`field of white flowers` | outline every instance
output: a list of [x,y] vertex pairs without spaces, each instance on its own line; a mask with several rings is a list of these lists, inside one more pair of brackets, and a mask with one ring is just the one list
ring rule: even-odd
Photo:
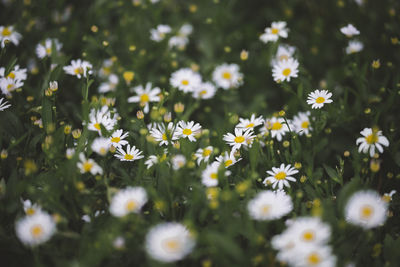
[[232,266],[346,266],[400,266],[400,24],[400,3],[396,0],[273,1],[205,0],[99,0],[87,1],[65,0],[0,0],[0,246],[1,266]]

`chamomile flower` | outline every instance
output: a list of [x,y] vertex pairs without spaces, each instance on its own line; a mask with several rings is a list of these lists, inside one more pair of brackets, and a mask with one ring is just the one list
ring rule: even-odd
[[67,148],[66,151],[66,158],[68,159],[72,159],[72,157],[73,157],[75,153],[75,149],[73,148]]
[[123,140],[130,134],[127,132],[124,133],[122,129],[117,129],[119,130],[114,131],[109,139],[109,144],[116,148],[119,148],[128,144],[128,142],[127,140]]
[[201,82],[201,77],[200,75],[189,68],[182,68],[172,73],[170,78],[170,82],[171,86],[177,88],[185,93],[191,92],[192,93],[194,92],[196,88],[200,86]]
[[171,27],[168,25],[159,24],[155,29],[151,29],[150,32],[150,39],[156,42],[160,42],[165,39],[166,34],[170,33],[171,31]]
[[272,168],[272,170],[266,172],[271,176],[266,177],[264,181],[263,182],[265,186],[272,184],[273,189],[277,188],[277,186],[280,190],[286,187],[290,187],[289,181],[294,182],[297,180],[291,176],[299,172],[297,170],[289,164],[289,165],[284,166],[286,165],[282,163],[279,168],[275,167]]
[[381,134],[383,132],[376,129],[366,128],[359,133],[363,136],[356,140],[356,144],[360,146],[359,147],[358,151],[364,153],[369,153],[372,158],[378,150],[379,153],[383,153],[383,146],[389,147],[389,142],[387,138]]
[[251,200],[248,203],[247,207],[250,217],[255,220],[273,220],[278,219],[288,214],[293,208],[293,204],[291,199],[289,195],[282,191],[261,191]]
[[235,164],[243,158],[238,158],[237,160],[234,154],[235,153],[228,153],[226,150],[224,154],[217,157],[216,160],[217,162],[221,163],[227,168],[234,165]]
[[346,37],[350,38],[354,36],[354,35],[358,35],[361,33],[351,24],[346,25],[348,26],[343,27],[340,29],[341,33],[342,33],[347,36]]
[[326,90],[315,90],[315,91],[310,93],[308,96],[307,100],[307,104],[312,105],[311,108],[314,109],[318,109],[322,108],[325,104],[332,103],[333,101],[334,100],[330,99],[332,95],[333,94]]
[[347,47],[346,48],[346,53],[348,54],[352,54],[357,53],[361,51],[362,51],[364,46],[362,42],[358,41],[349,41],[349,43]]
[[14,80],[18,80],[22,82],[27,79],[27,69],[25,68],[20,68],[20,66],[19,65],[15,65],[13,69],[5,76],[5,68],[3,67],[0,68],[0,77],[9,78],[13,79]]
[[142,151],[141,151],[134,146],[131,147],[131,146],[129,143],[126,148],[126,152],[122,147],[117,148],[117,152],[114,156],[122,161],[133,161],[138,160],[144,157],[142,154]]
[[[95,131],[97,131],[100,135],[101,133],[101,126],[102,126],[108,131],[112,131],[116,125],[117,123],[117,119],[118,115],[114,110],[110,110],[107,106],[102,106],[101,110],[93,109],[91,110],[89,115],[89,119],[88,130]],[[110,112],[113,111],[114,113]]]
[[245,129],[253,129],[258,126],[263,124],[264,122],[264,120],[262,116],[260,116],[256,118],[255,115],[256,114],[252,114],[250,119],[239,118],[239,122],[236,126],[236,128]]
[[226,90],[232,88],[236,88],[243,84],[243,74],[239,72],[239,66],[236,64],[229,64],[225,63],[221,65],[216,67],[212,74],[213,80],[217,86],[222,88]]
[[177,136],[181,138],[188,138],[190,142],[195,142],[196,140],[195,136],[201,133],[201,125],[198,123],[193,122],[195,121],[184,122],[186,121],[179,121],[179,122],[176,129]]
[[292,221],[289,227],[286,231],[291,233],[293,243],[296,248],[300,248],[304,246],[309,246],[311,245],[316,246],[325,244],[329,241],[331,234],[331,229],[329,225],[323,222],[320,218],[316,217],[299,217]]
[[22,87],[24,84],[22,81],[14,79],[7,77],[9,78],[0,78],[0,87],[3,94],[7,96],[10,96],[12,92]]
[[89,172],[93,175],[100,174],[100,175],[103,174],[103,171],[101,167],[92,159],[86,159],[85,155],[82,153],[80,153],[79,156],[80,161],[77,164],[77,166],[82,174]]
[[107,77],[112,74],[112,68],[114,64],[114,59],[108,58],[110,59],[105,59],[102,63],[102,65],[98,73],[100,77],[104,78]]
[[376,192],[372,190],[366,190],[364,191],[359,191],[352,195],[348,201],[345,207],[345,217],[346,221],[352,224],[357,225],[365,229],[370,229],[382,225],[386,220],[388,207],[388,203],[382,200],[381,196]]
[[274,57],[271,61],[271,64],[272,66],[276,64],[279,62],[292,58],[295,52],[296,48],[292,46],[280,44],[278,47],[275,58]]
[[208,146],[203,149],[204,148],[200,148],[196,151],[195,156],[197,160],[197,164],[200,165],[201,162],[208,162],[211,155],[212,155],[213,151],[213,147],[212,146]]
[[187,228],[183,225],[179,223],[171,222],[166,223],[162,223],[155,226],[150,229],[146,236],[145,243],[145,247],[148,254],[154,259],[161,262],[168,263],[177,261],[181,260],[191,253],[195,245],[195,241],[193,237]]
[[209,82],[204,82],[206,83],[201,83],[199,86],[194,89],[193,93],[193,97],[197,99],[208,99],[213,98],[215,94],[217,89],[216,88],[213,84]]
[[20,40],[22,37],[22,35],[14,30],[14,26],[0,26],[0,36],[1,48],[4,48],[7,41],[12,43],[17,46],[18,45]]
[[39,43],[36,47],[36,53],[39,58],[42,59],[46,57],[50,57],[52,55],[53,49],[53,44],[56,51],[57,52],[61,51],[62,45],[58,40],[59,39],[53,39],[47,38],[43,43]]
[[276,62],[277,63],[273,65],[272,75],[274,79],[274,81],[278,83],[286,81],[290,82],[291,78],[295,78],[298,77],[298,71],[299,63],[296,59],[292,58],[289,58],[289,59]]
[[235,128],[235,133],[236,134],[228,133],[223,136],[223,140],[229,145],[232,146],[232,152],[233,152],[239,149],[243,146],[247,147],[248,146],[250,145],[255,137],[251,128],[245,129]]
[[118,76],[114,74],[110,74],[108,77],[108,80],[105,82],[101,83],[98,89],[99,94],[100,93],[115,92],[116,89],[119,82],[119,80]]
[[285,134],[290,131],[289,130],[290,124],[288,127],[288,125],[284,118],[278,117],[273,117],[269,119],[266,119],[265,123],[265,127],[261,130],[264,131],[268,130],[271,134],[271,137],[276,139],[280,142]]
[[95,138],[91,146],[91,149],[98,154],[102,156],[105,156],[108,152],[110,148],[110,143],[108,138],[102,137],[99,137]]
[[172,141],[178,140],[179,138],[174,125],[172,122],[169,122],[166,128],[164,124],[159,123],[150,128],[150,135],[158,142],[160,146],[165,145],[172,143]]
[[146,203],[148,200],[147,194],[144,188],[140,187],[128,187],[119,191],[112,197],[109,210],[112,215],[116,217],[121,217],[125,216],[130,213],[139,213],[141,209]]
[[189,40],[188,36],[192,33],[193,29],[193,26],[189,24],[184,24],[179,30],[177,35],[170,38],[168,42],[168,44],[170,48],[176,47],[179,49],[183,50],[186,46],[188,44]]
[[11,106],[12,105],[7,103],[9,102],[5,101],[4,102],[4,98],[0,98],[0,111],[4,111],[5,110]]
[[181,168],[184,167],[187,161],[185,156],[180,154],[172,156],[171,161],[173,170],[177,170]]
[[70,75],[75,76],[79,79],[83,78],[81,77],[85,77],[85,79],[88,75],[92,74],[92,64],[87,61],[79,59],[75,60],[71,60],[71,65],[65,66],[64,65],[63,69],[65,72],[65,73]]
[[213,162],[212,164],[208,165],[204,171],[202,173],[202,184],[206,186],[207,187],[214,187],[218,185],[218,179],[219,179],[218,175],[218,171],[220,164],[219,162]]
[[155,155],[150,155],[147,159],[144,164],[146,165],[147,169],[149,169],[153,166],[158,163],[158,157]]
[[147,83],[145,88],[141,85],[138,86],[133,88],[133,90],[137,95],[128,98],[128,103],[140,103],[140,107],[144,107],[143,111],[146,113],[150,112],[149,111],[149,102],[158,102],[160,101],[160,97],[158,96],[161,92],[160,88],[157,87],[153,88],[151,83]]
[[304,135],[302,134],[308,135],[312,129],[309,116],[310,116],[310,112],[308,111],[306,112],[300,112],[296,115],[294,117],[292,121],[293,127],[294,125],[294,130],[300,135]]
[[23,206],[24,211],[27,216],[31,216],[39,212],[42,212],[41,206],[36,203],[32,203],[29,199],[25,200],[23,200],[21,199]]
[[333,255],[331,247],[325,245],[323,246],[305,246],[298,249],[293,253],[293,255],[289,261],[293,266],[300,267],[336,267],[336,256]]
[[48,213],[41,211],[29,216],[26,216],[20,219],[16,223],[15,228],[17,236],[24,245],[32,247],[39,245],[48,241],[52,236],[56,230],[56,225],[52,217]]
[[279,37],[283,38],[287,38],[288,36],[288,31],[289,31],[286,27],[287,23],[283,21],[279,21],[277,22],[272,22],[271,27],[269,27],[265,28],[264,33],[260,36],[260,40],[265,43],[272,42],[276,42],[279,38]]

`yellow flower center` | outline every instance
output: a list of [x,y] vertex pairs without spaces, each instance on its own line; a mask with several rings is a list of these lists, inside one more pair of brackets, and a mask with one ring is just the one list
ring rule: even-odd
[[205,158],[206,157],[210,155],[212,151],[209,149],[204,149],[202,154]]
[[272,28],[271,31],[272,34],[278,34],[279,33],[279,29],[275,28]]
[[237,136],[236,138],[235,136],[234,142],[237,143],[243,143],[245,140],[246,139],[242,136]]
[[126,202],[125,207],[126,211],[130,212],[134,210],[135,210],[135,209],[137,206],[136,202],[134,200],[130,200]]
[[43,233],[43,229],[41,225],[35,225],[31,227],[30,231],[33,237],[35,238],[39,238]]
[[199,95],[203,95],[202,96],[206,94],[208,92],[205,90],[203,90],[199,92]]
[[93,163],[91,163],[87,161],[83,163],[83,169],[85,172],[89,172],[92,168],[93,167]]
[[217,179],[218,178],[218,174],[216,173],[211,173],[210,178],[213,179]]
[[164,132],[162,135],[162,140],[167,141],[168,139],[167,140],[167,136]]
[[254,123],[250,123],[245,127],[248,128],[254,127],[255,124]]
[[101,155],[105,155],[107,152],[107,151],[103,146],[102,149],[101,147],[99,151]]
[[285,68],[282,72],[283,75],[285,76],[289,76],[291,73],[291,69],[289,68]]
[[379,138],[378,137],[375,133],[371,133],[373,134],[369,135],[365,138],[367,143],[369,144],[373,144],[377,143]]
[[94,126],[97,130],[101,130],[101,128],[100,123],[95,123]]
[[31,208],[29,208],[26,210],[26,214],[30,216],[34,214],[35,214],[35,209]]
[[325,102],[325,98],[323,97],[319,97],[316,99],[316,103],[320,104]]
[[179,242],[176,240],[169,240],[165,241],[165,246],[164,246],[167,251],[172,253],[176,252],[180,250],[181,246],[180,242]]
[[140,102],[145,103],[149,101],[149,96],[146,94],[142,94],[140,97]]
[[74,72],[77,76],[79,74],[83,74],[84,71],[82,67],[77,67],[79,68],[74,69]]
[[364,219],[368,219],[373,215],[374,211],[373,207],[369,205],[364,205],[361,209],[361,218]]
[[124,159],[127,160],[133,160],[134,156],[130,154],[125,154]]
[[231,79],[232,76],[231,73],[227,72],[223,72],[222,77],[222,78],[227,79]]
[[50,55],[52,52],[52,51],[51,47],[47,48],[46,49],[46,54]]
[[308,256],[307,260],[310,265],[315,265],[321,262],[320,256],[316,253],[312,253]]
[[11,31],[7,28],[9,27],[4,27],[3,31],[2,32],[3,37],[4,36],[8,36],[11,35]]
[[391,197],[388,195],[384,195],[382,198],[383,201],[387,202],[387,203],[391,201]]
[[187,129],[183,129],[182,133],[185,135],[191,135],[192,133],[191,129],[185,128]]
[[181,81],[181,84],[186,86],[189,85],[189,81],[185,79]]
[[119,143],[121,139],[119,138],[121,137],[112,137],[111,140],[111,142],[115,143]]
[[261,207],[261,211],[262,215],[267,215],[269,212],[271,208],[270,205],[264,205]]
[[305,129],[307,129],[309,126],[309,121],[304,121],[303,123],[302,121],[301,127]]
[[280,130],[283,126],[280,122],[277,122],[273,123],[273,124],[271,129],[274,130]]
[[14,84],[8,84],[7,86],[7,90],[10,91],[13,89],[14,89]]
[[233,161],[231,159],[227,159],[229,160],[226,160],[224,164],[225,164],[225,167],[227,167],[233,164]]
[[302,236],[303,240],[307,241],[308,242],[313,241],[315,239],[315,235],[313,231],[309,230],[307,231],[305,231]]
[[10,72],[7,76],[7,78],[15,79],[15,73],[14,72]]
[[277,180],[282,180],[286,178],[286,173],[284,172],[280,172],[276,174],[275,177]]
[[289,58],[289,56],[287,55],[282,55],[279,57],[279,61],[288,60]]

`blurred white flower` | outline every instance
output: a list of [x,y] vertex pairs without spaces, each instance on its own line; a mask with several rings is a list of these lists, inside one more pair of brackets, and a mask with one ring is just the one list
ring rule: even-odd
[[226,90],[232,88],[236,88],[243,84],[243,75],[240,71],[239,66],[236,64],[230,64],[224,63],[224,64],[217,66],[213,72],[212,76],[214,81],[217,86],[222,88]]
[[110,212],[113,216],[117,217],[121,217],[125,216],[130,213],[139,213],[141,209],[146,203],[148,200],[147,194],[145,189],[141,187],[128,187],[119,191],[112,197],[110,205]]
[[255,220],[273,220],[278,219],[288,214],[293,208],[293,204],[290,196],[282,191],[261,191],[252,199],[248,203],[247,207],[250,217]]
[[277,22],[272,22],[271,27],[269,27],[265,28],[264,33],[260,36],[260,40],[265,43],[272,42],[276,42],[279,38],[279,37],[283,38],[287,38],[288,36],[288,31],[289,31],[286,27],[287,23],[283,21],[279,21]]
[[359,41],[349,41],[349,43],[347,47],[346,48],[346,52],[347,54],[351,54],[359,52],[363,50],[364,44]]
[[347,36],[346,37],[350,38],[354,36],[354,35],[358,35],[361,33],[351,24],[346,25],[348,26],[343,27],[340,29],[341,33],[342,33]]

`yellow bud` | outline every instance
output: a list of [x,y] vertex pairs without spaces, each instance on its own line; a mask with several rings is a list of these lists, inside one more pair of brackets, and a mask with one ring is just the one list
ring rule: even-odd
[[240,54],[240,58],[242,61],[246,61],[248,59],[249,53],[248,51],[244,50],[242,50]]
[[345,151],[344,153],[344,157],[349,157],[350,156],[350,152],[349,151]]
[[189,11],[192,13],[195,13],[196,12],[198,8],[197,5],[193,4],[192,3],[189,7]]
[[69,134],[71,133],[71,129],[72,129],[71,125],[65,125],[64,128],[64,134],[68,135]]
[[284,110],[280,110],[282,111],[279,111],[278,115],[279,113],[279,117],[280,115],[282,117],[286,115],[284,114],[286,114]]
[[76,182],[75,186],[78,191],[83,191],[85,188],[85,184],[81,181],[77,182]]
[[183,112],[185,107],[184,104],[183,104],[180,102],[179,102],[175,104],[174,107],[174,111],[177,113],[181,113]]
[[377,60],[373,60],[372,65],[371,63],[372,68],[376,69],[380,68],[380,64],[381,66],[380,61],[379,59]]
[[8,154],[7,150],[3,149],[2,148],[0,155],[1,159],[6,159],[8,156]]
[[123,73],[123,77],[124,79],[127,84],[128,86],[134,78],[134,72],[132,71],[126,71]]
[[25,175],[27,176],[36,172],[37,171],[37,167],[34,161],[32,160],[25,160],[24,165]]
[[240,194],[242,194],[246,192],[250,186],[251,184],[251,182],[247,180],[244,181],[236,185],[236,191]]
[[202,262],[202,267],[212,267],[212,261],[208,259],[204,260]]
[[96,25],[92,25],[91,27],[91,31],[94,33],[97,33],[98,31],[98,27]]
[[144,118],[144,114],[143,111],[139,110],[136,115],[136,117],[140,120],[142,120]]
[[72,131],[72,134],[73,138],[78,139],[80,138],[82,131],[81,129],[76,129]]
[[286,148],[290,146],[290,142],[288,141],[284,141],[283,144],[284,147]]
[[230,53],[231,51],[231,47],[230,46],[226,46],[225,45],[224,50],[226,53]]
[[304,174],[302,177],[301,175],[300,182],[303,183],[306,181],[307,178]]
[[129,51],[133,52],[134,51],[136,50],[136,46],[134,45],[130,45],[129,47]]
[[25,99],[29,102],[31,102],[35,99],[34,98],[33,96],[29,96]]
[[298,162],[295,162],[294,167],[297,169],[301,169],[302,168],[302,164]]
[[154,208],[158,211],[164,211],[165,207],[165,202],[161,200],[156,200],[154,203]]
[[370,161],[370,170],[375,173],[379,171],[380,169],[380,162],[381,161],[377,160],[374,159]]
[[49,89],[46,89],[45,91],[45,95],[49,97],[52,96],[53,92]]

